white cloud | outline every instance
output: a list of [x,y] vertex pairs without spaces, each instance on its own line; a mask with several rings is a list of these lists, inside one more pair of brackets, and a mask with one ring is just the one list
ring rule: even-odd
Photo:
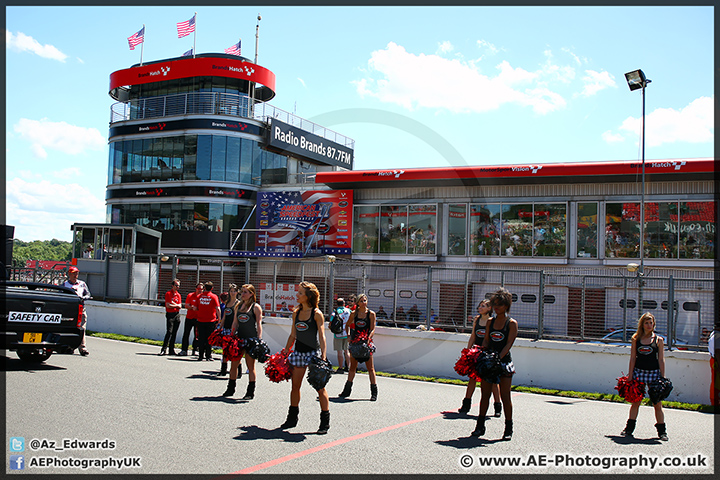
[[564,107],[566,103],[560,94],[552,90],[541,80],[548,76],[553,80],[563,76],[562,72],[549,73],[542,70],[532,72],[519,68],[514,68],[505,60],[496,67],[499,72],[494,78],[483,74],[470,62],[464,62],[457,59],[446,59],[436,55],[414,54],[408,53],[403,47],[391,42],[386,49],[372,52],[365,78],[353,82],[360,96],[372,96],[383,102],[398,104],[407,109],[426,108],[447,109],[453,112],[483,112],[498,109],[502,104],[512,103],[532,107],[537,114],[545,114]]
[[68,179],[80,176],[82,173],[80,169],[76,167],[70,167],[59,171],[53,172],[54,178],[64,179]]
[[21,32],[14,35],[8,30],[6,30],[6,44],[8,48],[21,52],[26,51],[33,53],[41,57],[65,62],[67,55],[63,53],[58,49],[50,44],[42,45],[35,39]]
[[585,70],[586,75],[582,79],[584,86],[580,95],[587,97],[597,94],[598,92],[607,88],[617,88],[617,85],[614,79],[615,77],[607,71],[599,72],[591,70]]
[[442,53],[443,54],[451,52],[455,49],[451,42],[447,41],[443,41],[445,42],[440,43],[438,47],[438,53]]
[[80,127],[63,122],[52,122],[44,118],[38,121],[22,118],[14,126],[14,131],[30,142],[33,153],[37,158],[47,158],[46,148],[58,150],[70,154],[78,154],[88,150],[101,150],[106,146],[107,142],[97,129]]
[[490,55],[494,55],[498,53],[500,50],[493,44],[484,40],[478,40],[477,45],[480,50],[488,52]]
[[565,47],[560,50],[569,55],[570,55],[578,66],[582,65],[583,62],[587,63],[587,59],[583,57],[582,59],[568,48]]
[[[655,147],[663,144],[680,142],[693,143],[708,143],[714,141],[714,96],[712,97],[700,97],[679,111],[671,108],[663,108],[655,110],[646,116],[646,147]],[[607,141],[618,141],[619,136],[640,140],[642,124],[642,118],[629,117],[619,126],[620,133],[605,132],[602,137]]]
[[304,88],[306,88],[306,84],[304,80],[303,79],[298,77],[299,78],[297,78],[300,83],[301,83]]
[[605,132],[604,132],[601,137],[607,143],[615,143],[622,142],[626,139],[620,134],[614,134],[609,130]]
[[53,238],[67,241],[71,240],[70,226],[74,223],[105,223],[105,200],[95,197],[86,187],[76,184],[62,185],[45,180],[37,182],[29,182],[20,178],[14,178],[6,183],[6,211],[7,223],[16,227],[15,238],[27,241],[36,240],[49,240]]

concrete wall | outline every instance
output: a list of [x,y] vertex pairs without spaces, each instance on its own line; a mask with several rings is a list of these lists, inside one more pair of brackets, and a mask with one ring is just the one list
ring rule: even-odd
[[[513,360],[517,371],[512,384],[557,389],[592,392],[615,393],[616,378],[628,372],[629,347],[622,346],[561,341],[517,339],[512,349]],[[470,337],[466,334],[410,330],[377,327],[375,337],[376,352],[375,357],[376,370],[448,378],[462,378],[455,373],[453,367]],[[88,329],[95,331],[162,340],[165,333],[165,316],[163,307],[129,304],[116,304],[90,301],[85,304],[88,312]],[[675,387],[668,400],[708,404],[710,375],[709,352],[675,351],[665,352],[667,376]],[[285,346],[290,330],[290,318],[264,317],[263,337],[274,354]],[[332,335],[327,329],[328,357],[333,364],[337,364],[337,356],[332,347]],[[185,310],[182,310],[183,320],[177,340],[181,339]]]

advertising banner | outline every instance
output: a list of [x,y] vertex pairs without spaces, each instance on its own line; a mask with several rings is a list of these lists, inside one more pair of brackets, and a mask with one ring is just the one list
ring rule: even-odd
[[285,123],[276,119],[270,119],[270,125],[268,143],[268,149],[279,153],[290,153],[296,156],[309,159],[327,165],[337,166],[352,169],[353,165],[353,149]]
[[299,252],[315,254],[351,254],[350,238],[352,238],[352,190],[325,190],[323,191],[291,191],[257,192],[257,229],[265,231],[257,236],[256,250],[266,252]]
[[266,312],[273,311],[273,297],[275,300],[275,311],[280,312],[279,316],[289,317],[296,304],[296,294],[298,286],[293,284],[274,283],[260,283],[257,287],[257,298],[258,302]]

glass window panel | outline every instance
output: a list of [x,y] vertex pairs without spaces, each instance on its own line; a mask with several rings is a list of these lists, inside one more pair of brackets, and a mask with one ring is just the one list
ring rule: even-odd
[[496,256],[500,255],[500,204],[478,204],[470,206],[470,241],[471,255],[492,255]]
[[197,150],[196,173],[196,178],[199,180],[210,180],[210,172],[212,153],[212,137],[208,135],[199,135],[197,138]]
[[195,213],[194,203],[190,202],[185,202],[181,204],[181,230],[194,230],[194,211]]
[[228,232],[231,230],[240,228],[239,221],[239,205],[225,204],[223,207],[223,225],[224,231]]
[[226,160],[227,146],[227,137],[216,135],[212,137],[212,152],[211,175],[211,180],[224,181],[225,179]]
[[235,137],[228,137],[227,142],[226,180],[232,182],[238,182],[240,175],[240,150],[241,138]]
[[578,203],[577,238],[577,257],[582,258],[597,258],[597,223],[598,204],[594,202],[592,203]]
[[379,210],[379,206],[354,206],[354,212],[353,231],[354,231],[352,251],[355,253],[378,253]]
[[200,231],[207,231],[209,223],[209,203],[194,203],[193,220],[193,229]]
[[224,214],[223,204],[214,203],[210,203],[209,205],[208,226],[210,231],[219,232],[223,231],[224,224],[223,219],[223,212]]
[[677,250],[678,236],[677,231],[677,212],[678,206],[677,202],[651,202],[645,204],[645,236],[644,255],[648,258],[677,258],[678,253]]
[[448,228],[447,239],[448,237],[448,255],[466,255],[467,219],[467,204],[449,204],[449,216],[447,220]]
[[435,254],[436,238],[436,229],[437,205],[408,205],[408,233],[409,239],[408,254]]
[[257,142],[252,142],[252,174],[251,183],[257,185],[261,185],[261,177],[263,157],[267,152],[261,148]]
[[566,252],[566,204],[534,204],[533,247],[533,256],[565,256]]
[[170,179],[175,180],[181,180],[183,173],[183,165],[184,143],[184,137],[180,136],[176,137],[172,137],[172,151],[170,163],[171,172]]
[[248,139],[241,139],[241,144],[239,174],[238,180],[240,183],[251,184],[255,183],[253,179],[254,176],[260,177],[260,169],[254,170],[255,159],[254,144],[256,143]]
[[502,204],[501,256],[532,256],[533,246],[533,204]]
[[407,210],[407,206],[403,205],[399,206],[380,206],[380,253],[399,253],[403,254],[407,253],[407,233],[408,229]]
[[142,179],[142,175],[144,159],[143,140],[139,139],[133,141],[133,151],[131,179],[132,182],[140,182]]
[[639,224],[640,216],[639,203],[606,203],[606,225],[605,229],[606,233],[606,257],[639,258]]
[[714,259],[714,240],[716,229],[716,202],[680,202],[680,212],[676,216],[679,221],[679,246],[680,258]]
[[115,147],[116,143],[114,142],[109,144],[109,159],[108,164],[107,181],[108,185],[113,183],[114,175],[115,163],[116,151]]
[[197,147],[197,135],[187,135],[184,140],[184,150],[183,167],[182,178],[186,180],[193,180],[197,178],[196,173]]

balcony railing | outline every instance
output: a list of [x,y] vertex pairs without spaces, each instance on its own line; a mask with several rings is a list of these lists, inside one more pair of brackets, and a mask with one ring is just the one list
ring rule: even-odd
[[111,106],[111,124],[122,121],[156,119],[172,116],[193,115],[220,115],[254,119],[267,123],[272,119],[276,119],[344,146],[354,149],[354,140],[322,126],[266,103],[256,103],[251,112],[249,98],[243,95],[215,92],[194,92],[153,97],[131,100],[127,102],[117,102]]

